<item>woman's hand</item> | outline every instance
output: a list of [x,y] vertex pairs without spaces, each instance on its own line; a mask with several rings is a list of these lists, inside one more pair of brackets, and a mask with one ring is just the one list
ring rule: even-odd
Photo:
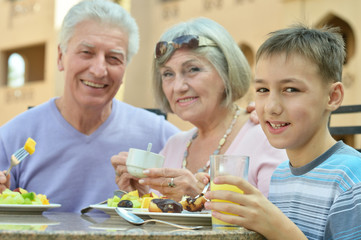
[[139,184],[139,178],[137,178],[133,176],[127,171],[126,162],[126,161],[128,154],[127,152],[121,152],[117,155],[115,155],[111,157],[111,163],[115,170],[116,178],[115,176],[115,181],[119,188],[121,190],[129,192],[134,190],[138,190],[140,196],[145,194],[149,192],[149,187],[145,185]]
[[246,112],[249,113],[250,113],[250,118],[251,122],[253,122],[255,124],[259,124],[259,119],[255,109],[255,102],[250,102],[246,108]]
[[[251,230],[258,232],[268,239],[307,239],[298,227],[274,205],[257,189],[242,178],[231,176],[222,176],[214,179],[214,184],[228,184],[235,185],[244,192],[243,194],[224,190],[206,192],[205,197],[210,200],[214,199],[227,200],[234,203],[216,202],[206,202],[205,206],[207,210],[212,210],[212,216],[229,223],[239,225]],[[220,211],[231,213],[236,215],[228,215],[220,212]]]
[[207,184],[210,182],[210,175],[207,173],[203,172],[199,172],[195,174],[195,176],[197,180],[198,181],[206,185]]
[[163,195],[167,197],[176,201],[180,201],[184,195],[194,197],[200,193],[206,184],[199,182],[195,176],[190,171],[186,169],[164,168],[151,168],[144,171],[148,178],[142,178],[140,181],[141,184],[148,185],[153,189],[157,190]]
[[5,189],[10,188],[10,175],[9,173],[6,177],[5,175],[6,171],[2,171],[2,173],[0,170],[0,193],[2,193]]

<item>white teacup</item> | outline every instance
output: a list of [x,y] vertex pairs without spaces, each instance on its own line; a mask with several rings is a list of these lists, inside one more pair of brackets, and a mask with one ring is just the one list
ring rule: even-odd
[[160,168],[163,166],[164,160],[164,156],[148,151],[143,150],[139,149],[131,148],[130,147],[126,163],[127,169],[130,174],[134,176],[139,178],[143,178],[147,176],[143,174],[143,170],[150,168]]

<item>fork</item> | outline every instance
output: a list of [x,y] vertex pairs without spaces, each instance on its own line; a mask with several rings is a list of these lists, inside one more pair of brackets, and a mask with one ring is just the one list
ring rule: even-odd
[[194,198],[195,199],[196,199],[201,196],[205,194],[207,191],[209,187],[210,183],[208,181],[208,184],[204,187],[203,191]]
[[35,152],[35,147],[36,143],[32,138],[28,138],[24,146],[16,151],[11,157],[11,164],[6,173],[5,172],[5,176],[7,176],[12,168],[13,167],[17,165],[27,156],[33,154],[34,150]]

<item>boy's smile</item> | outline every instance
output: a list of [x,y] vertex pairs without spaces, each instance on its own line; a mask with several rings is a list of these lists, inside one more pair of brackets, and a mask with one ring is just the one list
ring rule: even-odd
[[311,61],[297,54],[288,54],[282,53],[269,56],[262,56],[258,61],[256,67],[255,81],[256,97],[256,108],[260,121],[261,125],[271,144],[278,148],[284,148],[291,151],[302,151],[310,146],[324,141],[327,129],[329,92],[331,84],[326,84],[320,75],[317,66]]
[[285,130],[288,125],[289,127],[289,123],[277,122],[275,121],[271,122],[272,121],[268,122],[267,123],[269,127],[269,131],[273,132],[274,134],[278,134]]

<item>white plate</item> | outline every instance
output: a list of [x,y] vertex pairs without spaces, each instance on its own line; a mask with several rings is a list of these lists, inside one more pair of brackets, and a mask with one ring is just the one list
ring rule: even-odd
[[[211,222],[211,215],[210,211],[194,212],[184,211],[181,213],[169,213],[153,212],[149,212],[148,209],[130,208],[124,208],[127,210],[144,219],[155,218],[153,219],[158,219],[175,223],[187,225],[201,225],[208,226],[212,225]],[[108,207],[105,203],[100,205],[90,205],[91,208],[97,209],[103,211],[108,214],[112,217],[115,216],[120,217],[115,211],[115,207]]]
[[16,215],[23,214],[43,214],[41,213],[49,209],[61,207],[61,204],[38,205],[27,205],[5,204],[0,204],[0,214],[18,214]]

